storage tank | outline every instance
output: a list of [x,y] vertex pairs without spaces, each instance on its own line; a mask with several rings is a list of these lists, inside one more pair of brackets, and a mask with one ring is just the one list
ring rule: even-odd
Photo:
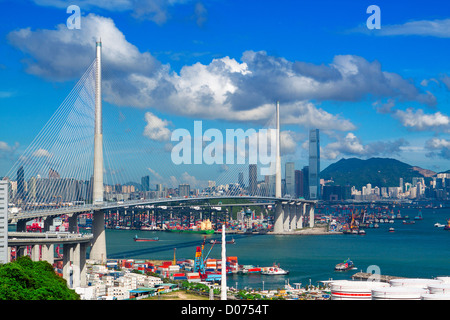
[[448,276],[440,276],[435,278],[438,280],[440,280],[444,283],[450,283],[450,277]]
[[424,293],[426,294],[422,294],[421,299],[424,300],[450,300],[450,293],[438,293],[434,294],[430,293]]
[[357,281],[344,280],[333,282],[330,284],[331,292],[331,300],[371,300],[372,290],[373,288],[389,287],[389,283],[379,282]]
[[390,280],[390,285],[393,287],[407,287],[422,288],[427,289],[429,285],[438,284],[442,283],[442,280],[433,279],[419,278],[404,278],[406,279],[400,278],[402,279],[394,279]]
[[372,300],[421,300],[422,295],[428,293],[428,290],[423,288],[409,287],[405,287],[399,286],[397,287],[390,287],[373,289],[371,293],[372,293]]
[[450,283],[440,283],[438,284],[432,284],[428,285],[428,289],[431,294],[442,294],[440,293],[450,294]]

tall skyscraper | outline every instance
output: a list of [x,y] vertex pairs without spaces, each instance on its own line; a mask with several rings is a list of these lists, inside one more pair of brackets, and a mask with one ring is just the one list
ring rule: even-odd
[[189,197],[190,193],[190,185],[188,184],[180,184],[179,187],[179,196],[182,197]]
[[300,170],[295,170],[295,195],[297,198],[304,197],[303,180],[303,172]]
[[311,129],[309,136],[309,199],[316,200],[320,199],[320,176],[319,178],[320,170],[320,148],[319,129]]
[[244,188],[245,184],[244,183],[244,174],[243,172],[239,172],[238,179],[238,183],[240,188]]
[[249,167],[249,186],[248,193],[251,195],[256,195],[257,187],[257,165],[255,164],[250,164]]
[[292,196],[290,197],[295,197],[295,166],[294,162],[286,162],[285,167],[285,194]]
[[310,199],[309,194],[309,166],[305,166],[302,171],[303,173],[303,191],[304,195],[303,195],[305,199]]
[[22,165],[17,171],[17,198],[21,200],[24,200],[25,198],[25,188],[24,169]]
[[150,176],[147,175],[147,176],[142,177],[141,179],[142,191],[146,192],[149,191],[150,191]]

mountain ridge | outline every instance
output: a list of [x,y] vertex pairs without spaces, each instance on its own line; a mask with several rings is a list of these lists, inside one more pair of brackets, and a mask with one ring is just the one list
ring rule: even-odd
[[401,177],[404,183],[411,183],[413,177],[422,177],[427,180],[438,174],[432,170],[424,169],[418,166],[414,166],[392,158],[370,158],[365,160],[357,158],[343,158],[321,171],[320,177],[325,180],[332,180],[334,185],[347,185],[354,186],[359,189],[369,183],[373,186],[384,187],[392,187],[399,186]]

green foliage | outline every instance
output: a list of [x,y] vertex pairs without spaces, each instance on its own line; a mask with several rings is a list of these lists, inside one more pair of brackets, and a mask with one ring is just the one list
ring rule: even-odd
[[0,300],[80,300],[79,296],[75,291],[68,288],[66,281],[57,275],[54,271],[52,267],[48,262],[44,261],[33,262],[28,256],[18,258],[16,261],[0,265]]

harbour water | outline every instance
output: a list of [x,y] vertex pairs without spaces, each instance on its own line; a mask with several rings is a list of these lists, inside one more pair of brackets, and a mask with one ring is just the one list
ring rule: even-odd
[[[403,224],[401,219],[392,223],[380,223],[378,228],[368,228],[365,235],[338,234],[318,235],[229,235],[227,239],[233,237],[237,243],[227,245],[227,256],[238,256],[238,263],[243,265],[270,266],[275,263],[290,271],[289,275],[267,276],[257,274],[227,276],[228,285],[236,288],[273,289],[283,288],[287,280],[293,286],[298,282],[303,286],[311,284],[316,285],[318,281],[333,279],[349,279],[357,272],[371,272],[367,270],[371,265],[379,269],[381,274],[393,276],[431,278],[438,276],[450,276],[450,232],[434,226],[435,223],[446,224],[450,216],[450,207],[440,209],[421,209],[423,220],[413,220],[418,213],[418,209],[401,209],[402,216],[408,215],[415,224]],[[195,250],[203,241],[205,235],[151,231],[124,230],[106,229],[108,258],[173,260],[175,247],[176,258],[194,259]],[[334,265],[348,258],[354,262],[356,269],[343,272],[334,271]],[[158,242],[133,242],[134,235],[141,237],[160,237]],[[211,249],[210,258],[220,259],[222,245],[216,245]],[[207,235],[205,250],[207,253],[211,247],[209,240],[221,237],[217,235]],[[387,232],[391,227],[395,228],[395,232]]]

